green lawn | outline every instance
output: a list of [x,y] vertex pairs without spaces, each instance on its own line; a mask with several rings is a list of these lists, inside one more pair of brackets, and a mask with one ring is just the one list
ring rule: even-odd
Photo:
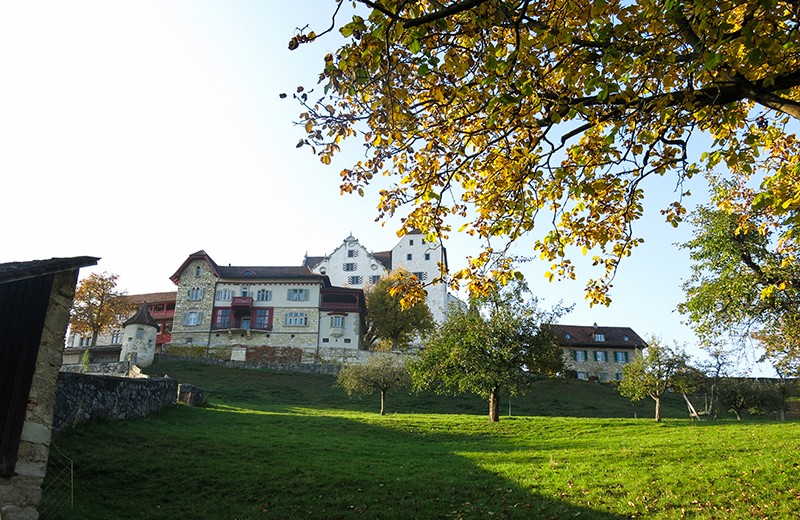
[[[628,403],[613,404],[600,385],[571,381],[553,389],[544,382],[531,397],[512,400],[512,417],[503,417],[499,424],[488,424],[481,400],[395,395],[389,402],[390,415],[379,417],[375,400],[351,401],[331,387],[331,378],[174,364],[155,366],[151,373],[166,374],[203,387],[209,392],[209,408],[178,406],[146,419],[85,425],[58,437],[55,444],[75,462],[75,507],[68,519],[114,519],[469,518],[794,518],[800,509],[800,423],[762,422],[693,423],[685,419],[668,419],[659,425],[651,419],[578,417],[597,407],[598,415],[634,415]],[[567,392],[584,390],[589,400],[570,405]],[[567,417],[522,415],[539,409],[548,414],[560,409]]]

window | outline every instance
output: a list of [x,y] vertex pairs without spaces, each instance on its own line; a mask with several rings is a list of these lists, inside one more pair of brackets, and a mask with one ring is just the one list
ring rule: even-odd
[[598,378],[600,382],[607,382],[609,379],[608,374],[604,372],[599,372],[598,374]]
[[200,324],[202,319],[202,315],[200,311],[187,311],[184,316],[183,324],[191,326],[198,325]]
[[272,299],[272,291],[267,289],[261,289],[257,291],[256,296],[257,301],[271,301]]
[[241,319],[240,326],[241,329],[249,330],[251,327],[251,321],[250,317],[245,317]]
[[91,337],[81,337],[80,342],[80,346],[82,347],[86,347],[91,346]]
[[412,246],[414,245],[414,239],[410,239],[409,241],[409,245]]
[[427,272],[414,272],[413,274],[418,280],[422,281],[427,280]]
[[615,360],[618,363],[628,363],[629,359],[628,354],[628,352],[614,352]]
[[269,309],[256,309],[255,314],[255,322],[254,329],[269,329],[270,322],[269,319]]
[[348,282],[346,282],[350,285],[359,285],[363,283],[363,277],[361,276],[349,276],[348,278]]
[[140,327],[137,327],[135,334],[135,338],[138,339],[143,339],[144,337],[144,328]]
[[604,333],[594,333],[593,337],[595,342],[605,342],[605,337]]
[[353,258],[358,257],[358,250],[352,249],[348,250],[347,251],[347,257],[349,258]]
[[285,314],[285,318],[284,323],[287,326],[307,326],[308,322],[308,316],[306,313],[294,312],[290,312]]
[[622,379],[622,373],[620,372],[616,372],[615,374],[615,378],[617,381],[621,381]]
[[425,253],[424,255],[424,259],[427,261],[430,260],[430,253]]
[[249,286],[246,285],[242,285],[241,288],[241,295],[242,297],[246,297],[250,296],[250,291]]
[[581,362],[589,360],[588,359],[588,352],[583,350],[575,350],[577,351],[573,351],[573,356],[575,361]]
[[195,277],[200,277],[202,272],[200,264],[195,267]]
[[379,282],[381,278],[381,276],[379,275],[371,275],[369,278],[371,284],[375,284]]
[[329,338],[323,338],[322,341],[324,343],[329,343],[330,339],[329,341]]
[[351,343],[352,340],[349,338],[345,338],[344,341],[344,343]]
[[413,258],[413,257],[412,253],[409,253],[405,256],[407,257],[407,261],[411,261]]
[[344,316],[340,316],[336,315],[338,316],[331,316],[330,327],[333,328],[344,328],[344,322],[345,318]]
[[580,371],[578,372],[577,373],[577,378],[580,380],[588,380],[588,373],[586,372]]
[[229,301],[232,299],[233,295],[233,291],[230,289],[225,288],[227,289],[220,289],[218,290],[216,295],[216,299],[220,301]]
[[117,329],[116,329],[112,331],[111,340],[111,344],[120,344],[121,342],[121,330]]
[[231,309],[217,309],[215,316],[214,324],[214,328],[225,329],[230,328],[231,318]]
[[595,361],[600,362],[606,362],[608,361],[607,352],[603,351],[594,351],[594,355]]
[[187,296],[188,300],[196,301],[202,299],[204,294],[204,289],[201,287],[193,287],[188,290],[188,294]]
[[348,272],[352,272],[357,270],[357,264],[352,262],[348,262],[343,264],[343,271]]
[[309,289],[302,289],[294,288],[292,289],[288,289],[287,298],[290,301],[309,301]]

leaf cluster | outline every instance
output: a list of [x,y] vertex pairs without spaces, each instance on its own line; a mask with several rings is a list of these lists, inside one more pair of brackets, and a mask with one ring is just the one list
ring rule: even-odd
[[132,305],[124,296],[124,292],[117,291],[117,283],[118,275],[107,273],[93,273],[80,281],[76,289],[72,308],[70,314],[70,326],[72,333],[80,335],[92,335],[95,339],[98,334],[109,332],[119,327],[133,309]]
[[779,371],[786,375],[797,374],[800,367],[800,344],[796,339],[800,330],[800,264],[797,259],[794,240],[781,240],[775,236],[775,224],[770,215],[752,211],[744,215],[730,213],[723,209],[702,206],[693,213],[691,221],[695,229],[693,238],[681,246],[689,251],[693,264],[691,277],[683,285],[687,299],[678,307],[707,348],[730,342],[745,349],[754,342],[764,348],[764,359],[770,360]]
[[435,323],[425,300],[425,293],[416,277],[404,270],[399,269],[365,289],[365,294],[368,314],[365,343],[374,346],[379,339],[392,350],[405,349],[418,336],[423,336],[433,330]]
[[504,290],[485,297],[472,299],[468,306],[452,306],[447,319],[431,336],[417,359],[410,363],[409,369],[415,389],[430,388],[440,393],[471,393],[487,399],[492,390],[502,388],[513,396],[523,392],[534,374],[553,376],[563,371],[563,354],[548,326],[564,311],[558,308],[548,312],[538,309],[536,300],[529,297],[523,285],[514,283]]
[[[457,0],[449,2],[390,0],[357,0],[361,7],[348,21],[338,22],[340,0],[332,24],[345,38],[345,44],[326,57],[319,79],[323,93],[299,89],[304,140],[326,165],[346,141],[361,142],[367,156],[341,171],[341,192],[363,194],[374,178],[389,177],[392,186],[380,191],[378,218],[404,213],[401,233],[417,229],[435,239],[459,230],[483,239],[487,246],[450,279],[454,285],[466,284],[475,294],[488,294],[495,286],[513,279],[516,271],[510,245],[534,231],[532,250],[551,265],[547,279],[575,278],[570,248],[592,253],[598,275],[586,283],[586,296],[592,303],[610,303],[608,293],[619,263],[643,241],[632,229],[642,214],[646,178],[671,174],[678,188],[674,202],[663,209],[666,220],[676,226],[685,216],[683,182],[701,171],[723,166],[742,184],[755,177],[761,185],[749,198],[729,201],[766,207],[795,227],[800,223],[800,163],[797,140],[786,125],[800,117],[800,38],[796,4],[788,0],[597,1]],[[686,149],[699,131],[712,136],[713,144],[700,161],[691,161]],[[306,40],[319,40],[322,33],[307,33]]]
[[689,356],[681,349],[664,345],[659,338],[651,337],[643,354],[635,357],[630,363],[623,368],[622,380],[618,384],[618,389],[621,395],[629,398],[633,401],[638,401],[648,397],[658,401],[667,391],[687,392],[691,391],[697,382],[696,373],[689,365]]

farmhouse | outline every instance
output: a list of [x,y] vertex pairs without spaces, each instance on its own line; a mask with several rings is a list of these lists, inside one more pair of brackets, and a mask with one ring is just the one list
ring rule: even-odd
[[554,325],[557,343],[564,349],[565,361],[567,368],[574,371],[579,379],[595,379],[601,381],[618,380],[622,379],[622,368],[636,356],[640,356],[642,349],[647,346],[638,334],[628,327],[600,327],[596,323],[590,326],[568,325]]

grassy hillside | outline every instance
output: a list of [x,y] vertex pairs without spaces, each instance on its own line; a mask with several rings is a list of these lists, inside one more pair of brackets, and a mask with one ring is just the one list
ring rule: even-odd
[[[207,392],[210,402],[224,402],[251,407],[298,406],[369,412],[379,410],[378,395],[349,398],[341,390],[334,388],[334,378],[330,376],[233,369],[180,362],[162,362],[149,368],[150,375],[168,375],[186,383],[196,384]],[[653,417],[654,405],[651,399],[634,404],[619,395],[610,384],[564,379],[544,379],[535,382],[526,396],[511,398],[511,416],[616,417],[620,418]],[[429,393],[409,394],[408,390],[400,389],[389,394],[387,407],[388,413],[404,413],[487,414],[488,403],[474,396],[440,396]],[[664,399],[664,417],[683,418],[688,417],[686,406],[681,396],[669,395]],[[509,408],[508,395],[503,395],[501,402],[502,415],[508,416]]]
[[[605,414],[630,413],[630,405],[615,400],[604,386],[573,381],[539,383],[532,397],[511,401],[514,416],[489,425],[481,400],[396,395],[390,406],[396,413],[379,417],[375,400],[353,402],[331,388],[332,378],[235,370],[199,365],[161,364],[151,371],[203,386],[210,395],[208,408],[178,406],[144,419],[83,425],[56,438],[56,447],[74,460],[75,506],[62,519],[216,519],[235,520],[312,518],[327,519],[466,518],[580,518],[603,519],[642,518],[791,518],[800,508],[800,468],[796,461],[800,423],[666,420],[585,417],[594,405]],[[569,411],[566,417],[521,416],[541,412]],[[579,405],[566,398],[575,392],[581,395]]]

